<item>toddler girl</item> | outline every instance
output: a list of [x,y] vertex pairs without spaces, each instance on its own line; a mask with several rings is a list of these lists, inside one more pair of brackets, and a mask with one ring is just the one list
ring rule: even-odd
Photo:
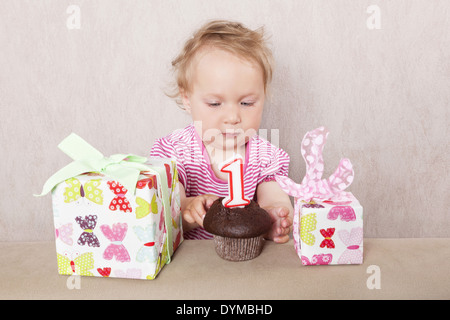
[[265,237],[280,243],[288,242],[292,221],[293,209],[288,195],[283,192],[275,180],[275,175],[288,176],[289,157],[286,152],[257,135],[261,120],[266,92],[272,76],[271,53],[265,44],[262,31],[250,30],[239,23],[224,21],[211,21],[201,28],[186,43],[181,53],[172,63],[177,74],[177,92],[178,102],[192,117],[193,123],[162,138],[156,140],[151,151],[150,157],[170,157],[176,159],[181,193],[181,207],[184,235],[185,239],[212,239],[212,235],[203,229],[203,216],[216,198],[228,196],[228,187],[227,174],[220,171],[218,165],[237,153],[244,159],[244,190],[245,196],[258,202],[261,207],[268,211],[273,220],[273,227]]

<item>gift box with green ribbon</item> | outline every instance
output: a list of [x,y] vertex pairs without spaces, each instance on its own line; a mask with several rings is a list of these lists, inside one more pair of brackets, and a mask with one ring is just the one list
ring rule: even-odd
[[106,157],[77,135],[72,133],[57,146],[74,160],[50,177],[44,185],[41,196],[51,192],[52,198],[55,229],[58,270],[59,274],[144,279],[154,279],[165,264],[170,263],[173,253],[183,240],[177,170],[175,161],[171,159],[147,158],[129,154],[118,154]]

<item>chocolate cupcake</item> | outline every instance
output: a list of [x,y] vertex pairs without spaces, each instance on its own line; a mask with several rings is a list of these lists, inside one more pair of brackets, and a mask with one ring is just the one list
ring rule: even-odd
[[222,201],[223,198],[218,198],[212,205],[206,214],[203,223],[204,229],[214,235],[215,247],[217,254],[224,259],[234,261],[241,261],[253,259],[261,253],[264,243],[263,235],[267,233],[270,229],[272,224],[270,215],[253,200],[246,206],[242,208],[228,208],[223,206]]

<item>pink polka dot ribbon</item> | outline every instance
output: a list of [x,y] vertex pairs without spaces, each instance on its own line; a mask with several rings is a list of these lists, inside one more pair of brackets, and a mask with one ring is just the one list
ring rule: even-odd
[[325,127],[320,127],[306,133],[301,144],[301,153],[306,164],[306,173],[300,185],[289,178],[284,176],[276,176],[275,179],[283,190],[288,194],[299,199],[309,202],[313,199],[318,201],[331,200],[331,199],[340,201],[351,200],[349,193],[344,191],[353,181],[354,174],[351,162],[346,158],[341,159],[337,168],[333,174],[327,179],[322,179],[324,164],[322,153],[329,132]]

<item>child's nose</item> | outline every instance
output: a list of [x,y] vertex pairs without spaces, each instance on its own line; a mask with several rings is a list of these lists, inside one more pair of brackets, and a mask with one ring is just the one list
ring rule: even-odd
[[233,105],[229,107],[231,108],[225,108],[224,113],[225,111],[225,116],[224,114],[225,119],[225,123],[230,124],[236,124],[241,122],[240,107],[240,105]]

